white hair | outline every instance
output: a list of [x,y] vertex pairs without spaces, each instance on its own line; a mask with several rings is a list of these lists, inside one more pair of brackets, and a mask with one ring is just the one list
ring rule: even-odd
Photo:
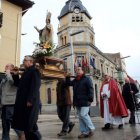
[[30,55],[26,55],[25,57],[24,55],[24,59],[34,61],[33,57]]

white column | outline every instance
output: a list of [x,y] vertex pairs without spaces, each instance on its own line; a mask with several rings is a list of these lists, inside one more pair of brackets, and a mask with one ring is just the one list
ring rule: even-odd
[[73,38],[72,37],[74,36],[70,36],[70,40],[71,48],[71,70],[72,68],[71,72],[73,72],[70,74],[74,75],[74,53],[73,42]]

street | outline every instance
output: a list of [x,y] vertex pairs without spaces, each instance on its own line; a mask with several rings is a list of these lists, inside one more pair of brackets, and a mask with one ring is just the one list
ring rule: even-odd
[[[71,118],[75,123],[75,127],[74,127],[72,132],[66,136],[60,137],[57,136],[57,133],[59,133],[61,129],[61,123],[58,118],[57,115],[48,115],[42,114],[44,115],[40,115],[39,118],[38,123],[39,129],[42,135],[42,140],[78,140],[77,136],[79,135],[79,128],[78,119],[73,116],[71,116]],[[103,125],[103,120],[99,117],[93,117],[92,119],[94,124],[96,128],[94,136],[90,138],[86,138],[86,140],[91,140],[95,139],[100,140],[132,140],[138,135],[140,135],[140,124],[132,125],[125,123],[124,128],[122,129],[118,129],[117,126],[113,126],[115,127],[111,130],[106,131],[102,131],[101,128]],[[12,140],[17,140],[16,134],[15,134],[13,130],[12,129],[10,133],[11,139]],[[124,122],[128,122],[128,118],[124,120],[126,121]],[[0,136],[1,134],[1,128],[0,130]]]

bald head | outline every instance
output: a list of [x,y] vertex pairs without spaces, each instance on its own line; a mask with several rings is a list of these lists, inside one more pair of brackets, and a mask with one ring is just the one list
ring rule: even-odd
[[130,83],[130,79],[127,77],[125,77],[125,83]]
[[6,64],[5,69],[6,72],[8,70],[11,71],[14,69],[14,65],[10,63],[8,64]]

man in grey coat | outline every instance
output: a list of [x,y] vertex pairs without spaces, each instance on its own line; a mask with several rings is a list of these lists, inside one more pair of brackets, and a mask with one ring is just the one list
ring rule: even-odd
[[[1,83],[0,81],[1,98],[2,114],[1,113],[2,125],[2,140],[10,140],[9,132],[10,130],[13,114],[14,110],[15,98],[16,98],[17,86],[19,80],[19,76],[18,76],[17,72],[14,71],[14,65],[12,64],[7,64],[5,67],[5,76],[3,77]],[[19,139],[22,140],[20,139],[24,140],[24,136],[22,131],[15,130],[18,135],[20,136]]]

